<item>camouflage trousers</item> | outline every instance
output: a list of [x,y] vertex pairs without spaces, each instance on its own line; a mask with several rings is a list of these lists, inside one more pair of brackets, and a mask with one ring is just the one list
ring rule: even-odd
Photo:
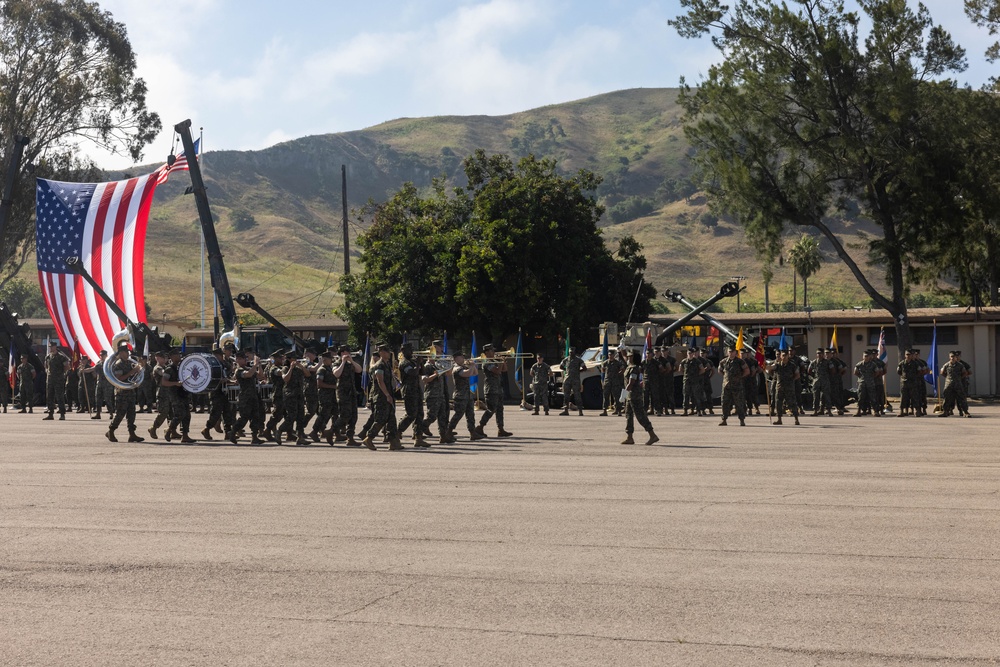
[[776,385],[774,394],[775,398],[774,406],[776,415],[780,419],[786,409],[796,418],[799,414],[798,403],[794,384],[788,384],[784,385]]
[[504,410],[503,395],[502,391],[497,390],[495,391],[485,391],[484,394],[486,409],[480,420],[480,426],[485,426],[489,419],[496,415],[496,424],[500,430],[503,430],[504,424]]
[[968,406],[966,394],[964,387],[961,382],[955,382],[945,386],[942,392],[942,396],[944,400],[942,408],[942,414],[948,414],[952,412],[957,405],[960,412],[968,412]]
[[642,398],[638,395],[629,394],[625,402],[626,434],[631,435],[634,431],[634,425],[633,420],[638,422],[647,432],[652,432],[652,428],[644,407]]
[[307,423],[312,416],[318,414],[319,406],[319,396],[318,392],[308,391],[305,394],[305,420],[303,423],[303,427]]
[[577,410],[583,410],[583,405],[580,387],[581,383],[578,377],[564,382],[563,386],[564,404],[563,409],[568,411],[571,402],[575,405]]
[[0,405],[6,407],[10,402],[10,387],[8,379],[5,375],[4,377],[0,378]]
[[454,431],[464,416],[468,429],[471,434],[475,431],[474,408],[471,394],[464,397],[456,397],[454,400],[454,412],[448,425],[450,431]]
[[533,403],[536,410],[542,408],[546,414],[549,410],[549,399],[548,384],[532,384],[533,398]]
[[218,424],[222,423],[226,432],[231,431],[234,420],[234,416],[229,402],[227,393],[220,388],[211,392],[210,397],[210,411],[207,423],[206,428],[210,429]]
[[875,388],[875,383],[860,382],[858,387],[857,400],[858,410],[862,412],[870,410],[874,410],[878,412],[882,411],[883,405],[877,402],[877,396]]
[[831,384],[816,381],[813,385],[813,408],[815,412],[824,412],[832,409],[833,405],[832,394],[832,388]]
[[272,402],[271,417],[267,422],[266,427],[269,431],[275,429],[280,422],[285,418],[285,404],[283,392],[272,396]]
[[358,419],[358,410],[357,397],[353,394],[338,395],[338,415],[333,424],[333,429],[337,431],[346,430],[346,434],[353,437],[356,427]]
[[424,412],[422,396],[419,392],[407,392],[403,397],[403,403],[405,414],[404,418],[398,423],[398,433],[401,434],[413,423],[415,433],[418,433],[423,422],[424,418]]
[[136,390],[123,390],[119,389],[116,393],[115,398],[114,417],[110,425],[110,430],[113,431],[125,420],[129,433],[134,433],[136,428]]
[[179,425],[181,435],[187,435],[190,429],[191,415],[187,396],[180,396],[173,393],[169,395],[171,415],[170,429],[176,433]]
[[704,391],[699,380],[685,378],[683,384],[683,410],[702,411],[702,402]]
[[378,433],[384,427],[386,436],[390,438],[398,437],[395,410],[395,403],[390,401],[383,394],[376,397],[372,412],[372,417],[367,433],[368,437],[372,437]]
[[606,382],[603,386],[603,410],[613,410],[618,413],[622,408],[620,396],[622,387],[614,383]]
[[47,379],[46,390],[47,408],[48,412],[53,413],[57,406],[60,415],[64,414],[66,409],[66,384],[65,375],[60,375],[50,374]]
[[920,400],[919,392],[923,391],[923,381],[921,380],[903,382],[901,386],[900,399],[900,410],[914,409],[918,409],[922,408]]
[[305,420],[305,404],[303,395],[286,395],[284,397],[284,407],[285,419],[280,429],[290,434],[293,433],[300,436],[304,434]]
[[725,419],[734,412],[741,421],[746,417],[746,405],[744,389],[744,383],[740,380],[735,380],[732,385],[723,386],[721,400],[722,418]]
[[171,404],[170,399],[165,392],[165,390],[161,390],[156,400],[157,408],[157,414],[152,427],[154,430],[158,428],[165,422],[169,422],[171,417]]
[[647,381],[644,393],[644,407],[647,411],[651,410],[656,413],[662,412],[662,405],[658,382],[653,382]]
[[446,401],[443,396],[432,395],[425,398],[425,418],[422,423],[424,428],[429,427],[432,423],[436,422],[438,426],[439,434],[444,436],[448,426],[446,408]]
[[328,394],[321,393],[318,398],[316,417],[313,428],[313,432],[322,433],[326,428],[327,423],[335,423],[337,418],[337,407],[336,395],[332,392]]
[[235,432],[241,430],[249,423],[252,433],[258,433],[263,430],[263,417],[264,413],[261,409],[261,405],[255,394],[244,395],[241,391],[238,402],[238,407],[239,417],[235,421],[230,432]]

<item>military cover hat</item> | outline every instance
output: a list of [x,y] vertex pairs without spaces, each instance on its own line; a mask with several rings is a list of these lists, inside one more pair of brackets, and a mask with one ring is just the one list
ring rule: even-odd
[[482,350],[484,352],[490,351],[494,351],[494,345],[490,343],[486,343],[488,344],[483,345]]

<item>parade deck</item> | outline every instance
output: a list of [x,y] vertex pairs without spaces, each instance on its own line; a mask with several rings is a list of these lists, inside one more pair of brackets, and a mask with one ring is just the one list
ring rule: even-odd
[[[720,429],[715,418],[651,418],[662,441],[653,446],[622,446],[624,418],[537,416],[507,406],[507,425],[515,437],[392,453],[343,448],[215,444],[110,443],[102,436],[108,425],[74,413],[64,422],[43,422],[40,415],[0,414],[0,663],[16,665],[381,665],[390,664],[852,665],[985,664],[1000,660],[1000,486],[999,407],[973,407],[975,419],[805,417],[802,426],[769,427],[766,415]],[[153,415],[141,415],[141,436]]]

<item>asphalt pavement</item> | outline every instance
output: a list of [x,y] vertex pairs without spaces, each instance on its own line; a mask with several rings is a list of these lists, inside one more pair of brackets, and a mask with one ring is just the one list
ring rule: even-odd
[[[111,443],[102,436],[108,425],[73,413],[64,421],[41,421],[41,415],[0,414],[0,665],[21,665],[975,665],[1000,663],[1000,446],[1000,406],[974,407],[974,419],[805,417],[802,426],[770,426],[766,416],[719,428],[717,418],[653,417],[659,444],[623,446],[623,417],[534,416],[508,405],[505,424],[514,437],[457,444],[397,452],[295,445]],[[153,415],[140,415],[141,436]]]

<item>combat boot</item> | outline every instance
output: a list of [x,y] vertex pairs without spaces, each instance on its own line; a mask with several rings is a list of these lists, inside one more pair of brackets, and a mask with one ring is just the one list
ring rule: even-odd
[[537,415],[539,414],[539,410],[538,407],[535,407],[532,413],[532,415]]
[[727,418],[723,417],[719,424],[719,426],[727,426]]
[[238,437],[235,432],[229,431],[224,434],[225,439],[229,441],[234,444],[238,444]]
[[304,434],[300,434],[296,440],[296,446],[307,446],[310,444],[308,439],[304,438]]
[[446,431],[442,431],[439,438],[439,444],[448,444],[451,442],[449,438],[449,433]]
[[566,408],[564,408],[562,412],[558,413],[560,417],[561,416],[567,416],[569,415],[569,411],[567,406]]
[[183,433],[181,437],[180,442],[183,444],[192,444],[196,442],[197,441],[191,438],[190,438],[188,434],[187,433]]
[[154,427],[150,427],[147,431],[152,439],[154,440],[158,439],[158,435],[155,426]]
[[475,433],[480,437],[477,439],[484,439],[488,437],[484,430],[483,424],[480,424],[475,427]]
[[109,429],[106,433],[106,435],[107,439],[111,442],[118,442],[118,441],[115,436],[114,429]]
[[210,428],[207,427],[201,431],[201,433],[205,439],[209,441],[213,440]]
[[398,437],[394,436],[394,437],[390,438],[390,444],[389,451],[401,451],[405,449]]
[[584,416],[584,412],[582,408],[581,407],[578,411],[578,416]]
[[745,426],[745,420],[742,416],[739,420],[740,422],[740,426]]
[[[347,442],[349,438],[344,432],[339,432],[335,434],[334,442]],[[349,440],[353,441],[353,435]]]
[[775,425],[782,425],[782,421],[780,417],[779,417],[772,423]]
[[47,412],[45,417],[43,417],[43,420],[54,420],[54,417],[52,413],[51,412]]
[[143,438],[138,436],[133,429],[129,434],[128,442],[135,443],[144,442]]
[[[347,447],[361,447],[362,443],[354,439],[353,435],[345,437]],[[336,442],[339,438],[334,440]]]
[[309,435],[310,439],[314,442],[319,442],[321,436],[319,432],[315,430],[313,430]]
[[332,429],[324,431],[323,436],[324,438],[330,446],[334,446],[334,442],[333,437],[334,437],[334,433]]
[[793,416],[794,421],[794,425],[800,425],[800,423],[798,417],[799,416]]
[[371,438],[370,434],[364,438],[360,443],[372,451],[376,451],[377,449]]
[[659,439],[651,428],[647,432],[649,436],[647,442],[643,443],[646,445],[651,445],[659,441]]
[[470,441],[476,441],[481,440],[485,438],[485,435],[481,435],[474,429],[470,431]]
[[60,413],[59,419],[60,421],[65,420],[65,415],[64,413]]
[[626,445],[631,445],[635,444],[631,433],[627,433],[626,438],[619,444]]
[[414,439],[414,446],[421,448],[430,447],[424,439],[422,433],[416,431]]
[[509,437],[513,435],[512,433],[507,431],[502,427],[498,427],[498,430],[497,437]]

